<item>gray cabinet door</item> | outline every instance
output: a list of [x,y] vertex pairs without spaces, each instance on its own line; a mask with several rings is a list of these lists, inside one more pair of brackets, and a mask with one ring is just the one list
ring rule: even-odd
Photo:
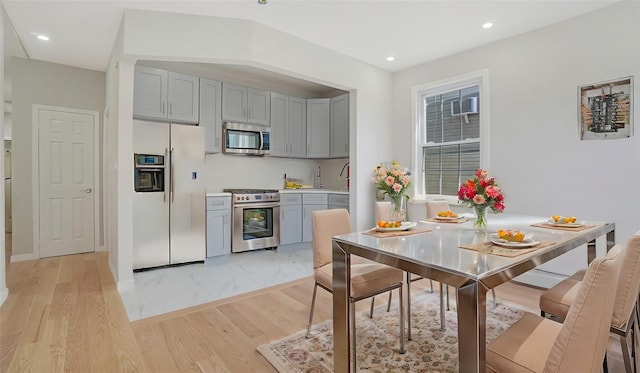
[[[287,136],[288,150],[289,157],[305,158],[307,154],[307,150],[306,146],[307,142],[307,108],[306,99],[293,97],[289,97],[288,124]],[[273,123],[272,125],[272,132],[273,130]]]
[[302,233],[303,231],[302,238],[303,242],[312,242],[312,215],[313,211],[322,210],[328,209],[325,203],[324,205],[303,205],[303,222]]
[[270,126],[270,109],[271,93],[268,91],[264,91],[251,88],[248,88],[247,93],[247,105],[248,109],[247,114],[247,121],[250,123]]
[[209,210],[207,213],[207,237],[206,241],[207,251],[207,257],[219,256],[231,253],[231,232],[230,228],[231,220],[229,210]]
[[145,119],[161,119],[166,120],[168,108],[167,103],[167,79],[168,75],[167,71],[143,66],[136,65],[134,69],[134,88],[133,111],[134,118]]
[[330,147],[330,157],[349,157],[349,95],[345,94],[331,99],[331,123],[330,134],[331,138]]
[[280,207],[280,244],[283,245],[298,243],[302,242],[302,206],[298,204],[299,205],[285,205]]
[[271,98],[271,120],[270,155],[273,156],[288,156],[289,146],[287,142],[288,128],[289,97],[282,94],[272,93]]
[[222,141],[221,92],[221,82],[202,78],[200,81],[200,93],[199,98],[200,102],[199,109],[199,125],[205,127],[205,153],[220,153],[222,150]]
[[175,122],[192,123],[198,123],[199,113],[198,114],[199,94],[199,78],[187,75],[170,72],[168,74],[168,100],[169,104],[168,119]]
[[223,121],[229,121],[246,122],[247,114],[247,89],[246,87],[224,82],[223,82],[222,105],[222,115]]
[[328,158],[330,154],[330,138],[329,134],[330,122],[330,99],[307,99],[307,157],[312,158]]

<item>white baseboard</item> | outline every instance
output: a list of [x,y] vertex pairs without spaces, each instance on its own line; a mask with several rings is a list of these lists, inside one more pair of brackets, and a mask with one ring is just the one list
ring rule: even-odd
[[[117,286],[117,290],[120,292],[134,289],[135,283],[133,277],[132,279],[124,281],[122,281],[116,280]],[[118,278],[117,273],[112,265],[111,261],[109,260],[108,262],[113,278],[116,279]]]
[[34,253],[28,253],[30,254],[26,254],[12,255],[10,261],[12,262],[10,263],[17,262],[31,260],[40,259],[33,254]]
[[0,292],[0,307],[8,297],[9,291],[9,289],[5,287],[6,288],[1,289]]
[[567,278],[567,276],[560,274],[538,270],[537,269],[533,269],[521,275],[514,278],[513,281],[515,281],[539,287],[544,288],[550,288],[554,286],[561,281]]

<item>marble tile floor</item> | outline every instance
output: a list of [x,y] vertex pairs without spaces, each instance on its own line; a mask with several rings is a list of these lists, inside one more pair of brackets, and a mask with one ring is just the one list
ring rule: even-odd
[[134,273],[134,289],[123,291],[120,294],[130,321],[134,321],[169,312],[284,283],[313,275],[313,262],[310,242],[298,245],[290,245],[273,250],[258,250],[240,253],[235,253],[222,257],[207,260],[203,263],[198,263],[172,267],[167,267]]

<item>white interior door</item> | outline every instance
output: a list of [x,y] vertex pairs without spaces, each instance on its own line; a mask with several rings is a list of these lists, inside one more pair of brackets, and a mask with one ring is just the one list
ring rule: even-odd
[[79,111],[37,108],[39,154],[38,170],[39,180],[39,250],[41,258],[46,257],[95,251],[95,219],[94,140],[97,124],[93,115]]

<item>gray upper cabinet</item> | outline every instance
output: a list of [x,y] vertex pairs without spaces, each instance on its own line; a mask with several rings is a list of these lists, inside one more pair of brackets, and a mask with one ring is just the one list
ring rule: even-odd
[[330,157],[349,157],[349,94],[345,94],[331,99],[330,104],[331,122],[330,135],[331,139],[330,144]]
[[250,123],[270,126],[271,93],[268,91],[259,90],[229,83],[223,82],[222,103],[222,117],[223,121],[229,121]]
[[222,106],[221,93],[222,85],[220,81],[216,81],[203,78],[200,79],[200,106],[200,118],[199,125],[205,128],[205,153],[220,153],[222,150],[222,127],[221,104]]
[[142,66],[135,66],[134,75],[134,105],[133,110],[134,118],[191,123],[198,123],[199,85],[199,78],[195,77]]
[[330,99],[307,99],[307,157],[312,158],[328,158],[330,154]]
[[306,158],[306,99],[291,97],[275,93],[271,93],[271,143],[270,156],[277,156],[297,158]]

